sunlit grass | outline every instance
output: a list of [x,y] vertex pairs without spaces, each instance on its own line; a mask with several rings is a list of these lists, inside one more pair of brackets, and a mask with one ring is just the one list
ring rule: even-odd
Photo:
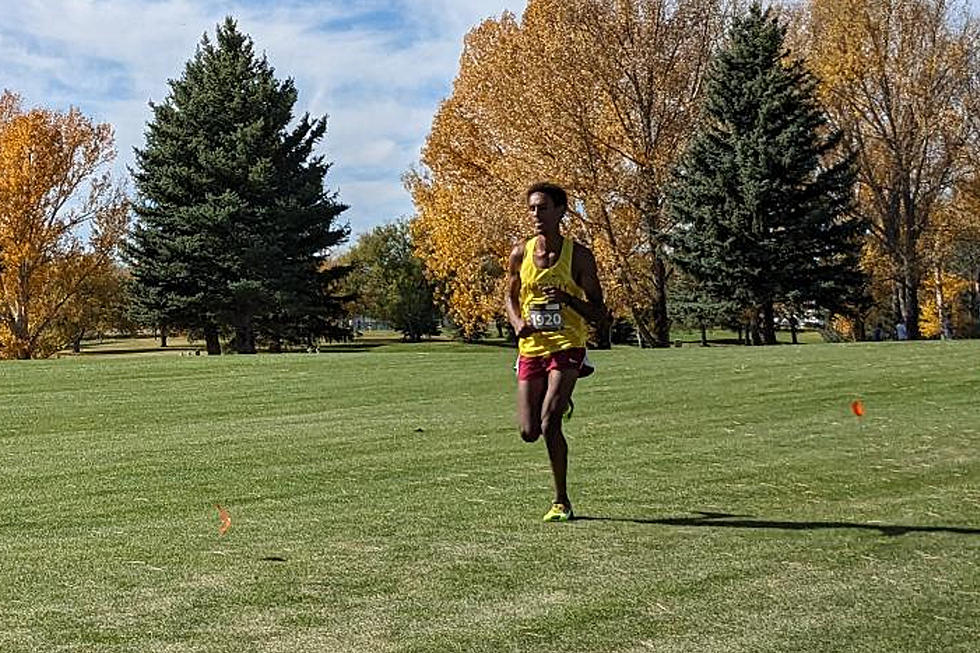
[[[594,352],[600,371],[576,390],[577,413],[567,429],[571,450],[570,491],[581,519],[564,526],[539,522],[552,495],[544,447],[520,443],[514,425],[512,350],[491,346],[381,344],[348,352],[249,357],[99,356],[0,365],[0,651],[771,651],[973,651],[980,621],[980,412],[979,342],[893,343],[760,348],[726,347]],[[218,503],[228,508],[233,526],[219,537]],[[854,398],[862,398],[867,413],[860,421],[849,410]]]

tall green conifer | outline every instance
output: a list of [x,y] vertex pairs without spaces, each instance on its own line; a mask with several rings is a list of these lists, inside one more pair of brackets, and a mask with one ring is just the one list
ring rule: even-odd
[[840,151],[841,134],[832,130],[816,98],[816,81],[799,60],[789,60],[784,45],[785,31],[772,13],[755,4],[734,24],[727,44],[717,56],[708,77],[702,126],[683,158],[671,196],[671,210],[680,227],[674,241],[676,262],[710,296],[735,302],[757,318],[752,328],[765,343],[775,343],[773,304],[778,302],[813,303],[841,311],[841,305],[860,288],[863,279],[857,267],[863,224],[850,213],[855,172],[853,157]]
[[335,221],[344,208],[323,186],[329,164],[312,151],[325,132],[326,120],[305,115],[290,129],[297,92],[292,80],[278,81],[266,58],[255,56],[252,40],[229,17],[217,29],[215,44],[205,35],[180,79],[170,81],[171,92],[162,104],[152,104],[153,118],[147,127],[145,148],[136,150],[135,182],[138,193],[135,209],[139,219],[127,249],[136,298],[143,314],[159,324],[203,330],[209,353],[219,353],[219,329],[233,329],[236,350],[254,353],[257,330],[274,341],[303,324],[319,324],[336,308],[328,293],[331,280],[321,265],[330,248],[343,242],[349,230]]

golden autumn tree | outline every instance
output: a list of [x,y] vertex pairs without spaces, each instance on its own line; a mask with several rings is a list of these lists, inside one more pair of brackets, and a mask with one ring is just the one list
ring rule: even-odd
[[961,298],[970,291],[977,274],[974,261],[980,242],[980,216],[976,213],[969,193],[958,187],[953,200],[942,202],[922,239],[923,262],[928,272],[924,280],[921,323],[922,336],[929,337],[940,335],[947,336],[946,326],[952,331],[962,333],[971,330],[972,322],[970,314]]
[[807,54],[808,64],[821,80],[821,97],[838,125],[848,134],[859,155],[858,208],[872,226],[872,236],[888,264],[879,268],[895,285],[896,319],[906,322],[910,339],[920,335],[920,294],[925,279],[937,269],[929,264],[936,251],[936,238],[942,236],[943,210],[957,184],[966,178],[974,167],[970,159],[977,146],[977,116],[980,111],[980,31],[977,20],[969,15],[964,4],[942,0],[809,0],[798,21],[800,45]]
[[923,332],[926,336],[939,334],[947,321],[956,335],[977,335],[980,331],[980,169],[958,186],[949,202],[944,203],[942,210],[924,239],[924,251],[930,270],[926,280],[923,310]]
[[666,181],[697,117],[702,76],[712,49],[722,33],[723,4],[714,0],[530,0],[521,20],[510,14],[483,23],[468,34],[452,94],[441,106],[424,149],[420,169],[406,178],[417,209],[412,232],[428,271],[442,287],[453,318],[470,333],[501,311],[503,269],[514,242],[529,237],[522,192],[532,182],[546,179],[562,185],[570,195],[568,232],[594,250],[611,308],[631,316],[645,344],[666,345],[669,341],[666,287],[669,272],[663,249],[664,236],[670,229],[663,206]]
[[64,113],[41,108],[23,110],[19,96],[6,90],[0,98],[0,357],[25,359],[48,356],[66,344],[64,331],[56,327],[66,308],[85,287],[86,281],[111,264],[111,258],[127,227],[128,204],[122,191],[103,170],[115,157],[111,126],[94,123],[74,108]]
[[[119,264],[94,266],[94,272],[85,279],[77,292],[64,306],[58,318],[51,327],[55,341],[67,343],[75,353],[80,351],[82,340],[97,335],[101,338],[105,333],[134,333],[139,327],[131,316],[132,308],[127,286],[130,281],[128,270]],[[93,257],[98,255],[90,252],[87,256]]]
[[967,294],[967,313],[968,317],[965,325],[969,333],[974,336],[980,335],[980,174],[974,177],[972,192],[964,193],[965,199],[963,207],[970,225],[968,237],[960,241],[959,248],[956,257],[957,268],[962,276],[971,282]]

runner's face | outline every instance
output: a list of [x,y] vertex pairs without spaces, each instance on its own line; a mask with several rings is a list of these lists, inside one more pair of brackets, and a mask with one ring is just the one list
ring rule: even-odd
[[529,215],[533,220],[536,234],[551,233],[557,231],[559,223],[563,213],[564,207],[556,207],[550,196],[545,193],[537,192],[530,195],[528,199],[528,207]]

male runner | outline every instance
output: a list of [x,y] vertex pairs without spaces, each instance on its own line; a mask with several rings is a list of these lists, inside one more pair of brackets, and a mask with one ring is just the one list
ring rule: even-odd
[[555,497],[552,507],[544,516],[545,521],[568,521],[574,517],[566,486],[568,446],[562,432],[562,416],[570,403],[576,380],[593,372],[586,364],[587,321],[597,323],[605,317],[603,297],[593,253],[588,248],[560,235],[560,223],[567,207],[567,195],[563,189],[549,182],[531,185],[526,194],[529,215],[533,220],[536,236],[525,243],[515,246],[510,256],[505,304],[507,316],[517,335],[519,347],[518,372],[518,408],[521,438],[526,442],[534,442],[544,434],[554,479]]

